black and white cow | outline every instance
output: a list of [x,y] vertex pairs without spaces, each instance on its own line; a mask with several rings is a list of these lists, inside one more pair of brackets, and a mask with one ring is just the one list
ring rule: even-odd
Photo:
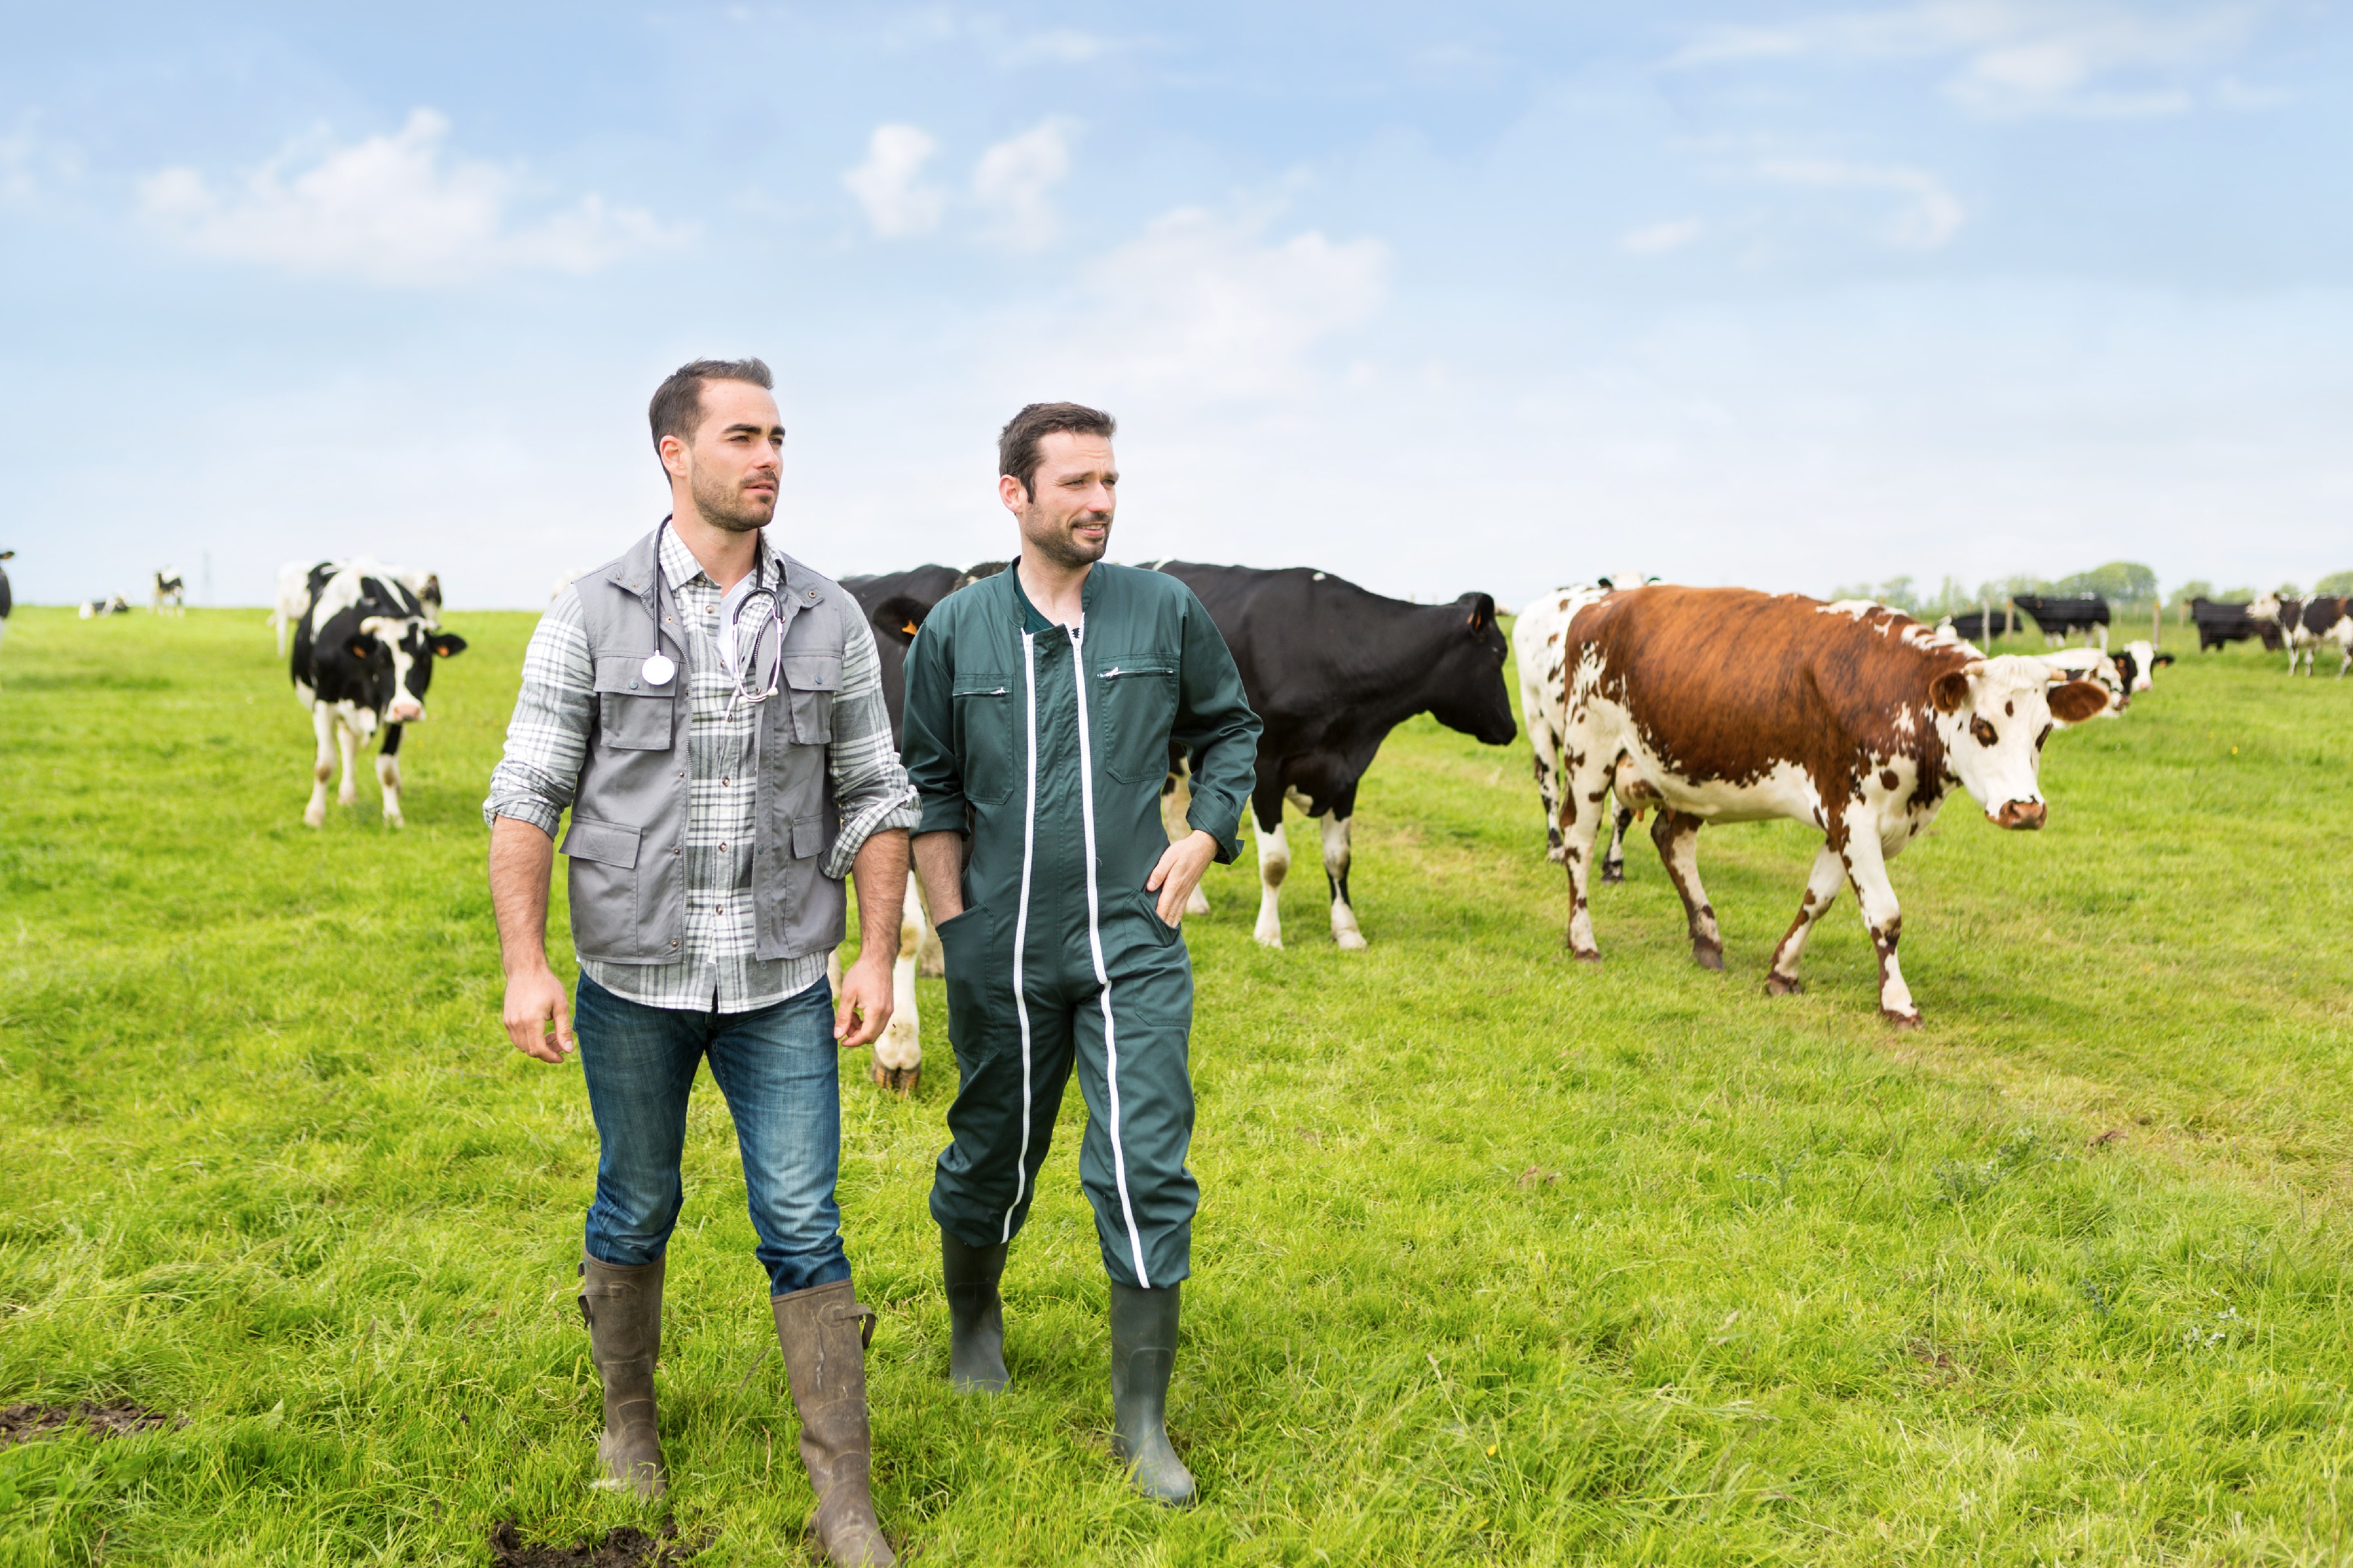
[[2133,695],[2154,689],[2150,672],[2157,667],[2173,664],[2175,656],[2155,652],[2150,643],[2144,639],[2130,642],[2123,652],[2112,657],[2092,647],[2065,648],[2042,656],[2043,662],[2066,672],[2070,679],[2095,683],[2109,694],[2110,703],[2101,716],[2116,717],[2130,704]]
[[2308,599],[2283,598],[2275,594],[2266,594],[2247,608],[2250,620],[2274,627],[2288,654],[2288,672],[2293,675],[2301,662],[2306,674],[2314,673],[2314,656],[2323,644],[2335,644],[2344,655],[2339,679],[2353,663],[2353,615],[2348,615],[2353,602],[2338,596],[2320,596]]
[[[269,621],[275,632],[279,657],[286,657],[288,636],[311,605],[314,584],[334,574],[351,563],[324,560],[308,563],[299,560],[283,563],[277,573],[275,606]],[[379,571],[388,574],[417,597],[424,609],[427,626],[438,631],[443,605],[442,593],[437,574],[375,563]]]
[[2016,612],[2007,608],[1982,607],[1946,616],[1939,624],[1939,630],[1949,630],[1960,640],[1981,646],[1992,639],[2017,630]]
[[159,615],[169,613],[178,616],[185,614],[185,582],[177,567],[168,566],[153,574],[151,595],[151,610]]
[[2105,652],[2112,611],[2105,597],[2094,593],[2063,596],[2026,595],[2013,595],[2012,603],[2037,624],[2052,647],[2080,633]]
[[[895,744],[903,739],[905,655],[918,629],[938,602],[959,588],[1004,570],[1007,563],[992,561],[964,571],[934,564],[897,573],[846,577],[840,583],[859,602],[874,633],[882,689]],[[911,871],[902,910],[900,955],[894,970],[894,1005],[892,1018],[874,1046],[870,1073],[874,1082],[905,1096],[919,1084],[922,1053],[915,980],[919,974],[935,978],[944,973],[944,952],[923,903],[920,881]],[[839,955],[829,963],[829,976],[839,991]]]
[[346,564],[322,563],[306,582],[306,604],[294,628],[290,673],[298,700],[311,714],[316,740],[313,790],[303,820],[315,828],[325,821],[327,784],[340,754],[342,773],[337,803],[350,805],[356,799],[354,751],[381,730],[383,740],[375,767],[383,793],[383,817],[387,826],[401,826],[398,754],[405,725],[426,719],[425,700],[436,658],[453,657],[468,646],[462,638],[438,629],[437,616],[397,571],[365,556]]
[[2199,633],[2200,652],[2221,648],[2230,644],[2259,637],[2266,648],[2276,651],[2281,645],[2280,630],[2275,621],[2258,621],[2251,614],[2251,605],[2241,602],[2217,602],[2198,595],[2189,601],[2190,617]]
[[79,617],[85,620],[129,614],[132,607],[128,600],[121,595],[115,595],[104,599],[82,602],[79,609]]
[[[1386,737],[1398,724],[1426,710],[1443,724],[1491,745],[1509,744],[1518,731],[1503,671],[1508,651],[1492,596],[1473,592],[1446,605],[1419,605],[1385,598],[1323,572],[1302,568],[1269,570],[1164,560],[1155,567],[1186,583],[1202,601],[1235,657],[1250,703],[1263,721],[1252,807],[1260,854],[1261,900],[1254,935],[1265,946],[1282,946],[1279,891],[1291,862],[1281,818],[1286,798],[1320,824],[1333,936],[1343,950],[1366,946],[1349,891],[1350,840],[1358,784]],[[1181,819],[1184,795],[1174,793],[1168,805]]]

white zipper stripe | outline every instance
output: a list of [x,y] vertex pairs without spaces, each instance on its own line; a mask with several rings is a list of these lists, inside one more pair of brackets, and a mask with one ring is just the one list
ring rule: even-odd
[[1083,624],[1072,630],[1074,686],[1077,700],[1084,854],[1088,900],[1090,945],[1103,1019],[1111,1140],[1116,1184],[1139,1288],[1150,1287],[1127,1184],[1120,1128],[1121,1119],[1113,1000],[1100,935],[1099,896],[1095,867],[1095,840],[1089,724],[1082,652]]
[[1023,971],[1027,920],[1033,865],[1038,793],[1038,745],[1033,633],[1022,632],[1025,657],[1027,754],[1027,786],[1025,801],[1025,830],[1019,901],[1018,905],[1012,963],[1012,980],[1021,1046],[1022,1099],[1019,1143],[1017,1149],[1017,1188],[1004,1216],[1000,1242],[1009,1242],[1013,1216],[1026,1193],[1026,1164],[1032,1111],[1031,1058],[1031,1027],[1026,1002]]

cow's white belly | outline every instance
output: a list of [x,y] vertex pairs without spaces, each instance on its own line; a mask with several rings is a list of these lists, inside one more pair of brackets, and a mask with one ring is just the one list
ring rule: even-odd
[[1820,822],[1820,802],[1809,775],[1794,763],[1778,763],[1759,778],[1744,783],[1682,779],[1647,757],[1637,763],[1644,779],[1673,810],[1713,823],[1752,822],[1788,818],[1813,823]]

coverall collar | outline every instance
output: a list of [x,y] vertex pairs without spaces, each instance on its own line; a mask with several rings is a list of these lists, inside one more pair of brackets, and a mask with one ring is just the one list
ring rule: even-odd
[[[1055,623],[1043,616],[1034,606],[1021,585],[1018,574],[1020,558],[1017,557],[1003,574],[1010,581],[1025,632],[1033,635],[1060,629]],[[1092,610],[1100,579],[1099,572],[1091,567],[1082,587],[1082,622]],[[1099,562],[1093,564],[1098,567],[1103,563]]]

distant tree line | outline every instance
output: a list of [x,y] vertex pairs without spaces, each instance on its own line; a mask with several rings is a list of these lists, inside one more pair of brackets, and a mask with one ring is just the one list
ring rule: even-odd
[[[2243,585],[2218,591],[2209,580],[2191,580],[2175,585],[2168,595],[2161,595],[2157,573],[2145,563],[2117,560],[2054,581],[2021,574],[1971,585],[1947,574],[1933,590],[1905,574],[1880,583],[1841,585],[1832,591],[1832,599],[1871,599],[1927,621],[1985,605],[1997,607],[2019,594],[2054,595],[2096,594],[2105,598],[2120,614],[2137,610],[2144,615],[2159,605],[2174,609],[2199,596],[2220,602],[2248,602],[2259,595],[2257,588]],[[2322,577],[2310,590],[2315,595],[2353,595],[2353,571],[2343,571]],[[2306,590],[2295,583],[2282,583],[2274,590],[2284,597],[2303,597]]]

